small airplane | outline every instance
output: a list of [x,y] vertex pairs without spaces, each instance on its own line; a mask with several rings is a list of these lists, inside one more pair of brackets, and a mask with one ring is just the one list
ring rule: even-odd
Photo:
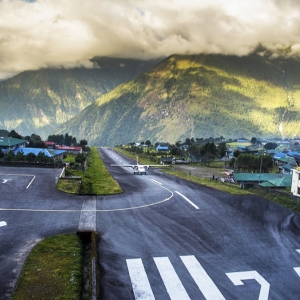
[[126,167],[130,167],[132,168],[134,172],[132,173],[142,175],[146,175],[147,171],[145,171],[151,167],[166,167],[169,165],[142,165],[138,163],[138,156],[137,158],[137,164],[135,165],[127,164],[129,165],[123,164],[111,164],[111,166]]

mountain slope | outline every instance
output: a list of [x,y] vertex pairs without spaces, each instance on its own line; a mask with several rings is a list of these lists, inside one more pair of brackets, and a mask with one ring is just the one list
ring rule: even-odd
[[77,116],[60,127],[59,132],[68,132],[72,135],[87,139],[91,144],[104,145],[113,145],[149,139],[153,142],[158,141],[173,142],[190,137],[224,136],[228,138],[243,136],[249,137],[256,136],[272,136],[293,137],[300,136],[300,128],[298,120],[300,119],[300,60],[286,59],[269,59],[260,55],[254,54],[246,57],[214,55],[172,56],[164,60],[150,71],[138,77],[132,81],[119,86],[90,105]]
[[129,59],[105,58],[101,57],[93,60],[95,67],[90,69],[84,68],[62,69],[44,69],[37,71],[28,71],[21,73],[10,79],[0,82],[0,128],[5,128],[10,130],[14,129],[22,135],[28,135],[33,133],[37,133],[42,136],[46,137],[55,131],[57,126],[65,122],[78,114],[86,107],[102,95],[106,93],[122,83],[126,82],[143,73],[159,62],[157,61],[144,61]]

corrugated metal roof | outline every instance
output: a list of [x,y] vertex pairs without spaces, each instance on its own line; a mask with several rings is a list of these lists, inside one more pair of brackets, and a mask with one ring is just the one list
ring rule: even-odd
[[287,154],[282,152],[278,152],[274,155],[274,159],[279,159],[283,157],[286,157],[287,155]]
[[278,178],[267,181],[260,184],[261,186],[270,187],[291,187],[292,181],[292,175],[289,174],[281,178]]
[[275,173],[233,173],[234,180],[238,182],[260,182],[269,181],[273,179],[282,178],[288,175],[289,174]]
[[65,152],[66,151],[60,150],[49,149],[37,148],[33,148],[21,147],[17,149],[13,152],[16,154],[19,152],[23,152],[24,155],[26,155],[30,153],[37,155],[41,152],[47,156],[47,157],[51,158]]
[[14,146],[26,143],[27,141],[22,139],[18,139],[9,137],[0,137],[0,146],[4,147],[13,146]]
[[279,167],[280,170],[281,168],[287,170],[291,171],[293,168],[294,167],[290,164],[288,163],[284,165]]

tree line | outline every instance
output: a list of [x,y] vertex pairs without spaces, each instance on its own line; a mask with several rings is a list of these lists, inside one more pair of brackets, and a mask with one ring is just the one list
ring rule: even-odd
[[[147,155],[153,158],[162,154],[158,152],[150,151],[149,149],[153,149],[158,145],[167,145],[169,149],[168,154],[174,157],[181,157],[196,162],[200,162],[203,164],[208,164],[212,161],[218,158],[222,158],[226,157],[227,146],[223,136],[215,139],[211,137],[206,139],[200,138],[189,138],[185,139],[185,142],[178,141],[174,144],[156,142],[154,146],[149,140],[140,143],[141,146],[137,146],[136,143],[129,143],[126,150],[137,154],[141,154],[145,151]],[[273,160],[271,156],[267,154],[263,155],[257,155],[249,153],[244,153],[239,150],[233,152],[234,157],[228,163],[228,167],[238,171],[251,172],[262,172],[266,173],[271,171],[273,167]],[[266,150],[275,149],[278,145],[272,142],[265,144],[264,149]],[[253,137],[251,140],[252,145],[259,144],[259,140]],[[146,145],[148,149],[144,150]]]
[[[33,153],[28,153],[26,156],[21,150],[15,154],[12,150],[11,152],[5,154],[0,148],[0,160],[11,162],[29,162],[52,163],[54,158],[46,156],[41,150],[37,155]],[[29,136],[23,136],[18,133],[14,130],[9,131],[1,129],[0,132],[1,136],[9,137],[18,139],[27,140],[25,147],[32,148],[39,148],[43,149],[47,148],[45,143],[39,135],[33,133]],[[49,135],[47,141],[52,142],[58,145],[73,146],[81,146],[84,152],[89,151],[88,142],[85,140],[81,140],[78,144],[75,137],[67,133],[64,135]],[[78,153],[75,158],[75,162],[81,163],[86,160],[86,155],[83,153]]]

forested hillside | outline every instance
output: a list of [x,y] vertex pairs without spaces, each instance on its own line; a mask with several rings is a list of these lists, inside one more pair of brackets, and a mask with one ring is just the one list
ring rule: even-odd
[[129,59],[107,58],[100,57],[93,60],[94,68],[50,69],[44,69],[37,71],[27,71],[7,80],[0,82],[0,128],[11,130],[14,129],[25,136],[33,132],[37,133],[45,138],[56,130],[57,126],[65,122],[78,114],[86,107],[102,95],[106,93],[122,83],[126,82],[147,71],[153,67],[159,61],[144,61]]
[[245,57],[214,55],[188,55],[184,56],[174,55],[164,60],[149,72],[142,75],[132,81],[119,86],[90,105],[77,116],[59,128],[59,132],[68,132],[79,137],[89,140],[91,144],[104,145],[113,145],[142,140],[173,142],[189,137],[210,137],[223,136],[228,138],[233,137],[271,136],[292,137],[300,137],[300,61],[295,59],[270,59],[266,56],[255,54]]

